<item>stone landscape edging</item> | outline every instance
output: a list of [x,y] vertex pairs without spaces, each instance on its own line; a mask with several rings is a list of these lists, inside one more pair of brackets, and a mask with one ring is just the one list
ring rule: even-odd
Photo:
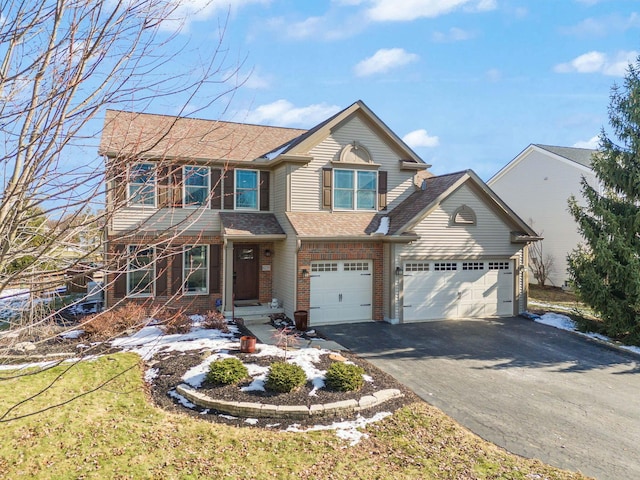
[[392,399],[403,396],[399,389],[385,389],[362,397],[358,400],[353,399],[321,404],[314,404],[309,406],[301,405],[277,405],[248,402],[239,402],[214,399],[185,384],[181,384],[176,387],[177,392],[199,407],[213,409],[227,414],[244,417],[263,417],[272,418],[303,419],[313,417],[329,417],[355,413],[377,406]]

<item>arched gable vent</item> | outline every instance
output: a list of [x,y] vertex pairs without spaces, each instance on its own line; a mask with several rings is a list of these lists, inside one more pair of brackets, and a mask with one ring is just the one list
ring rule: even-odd
[[466,205],[462,205],[454,212],[451,218],[451,223],[454,225],[476,225],[476,217],[475,212],[471,208]]
[[347,163],[372,163],[371,155],[367,148],[357,141],[353,141],[353,142],[343,147],[340,154],[340,161]]

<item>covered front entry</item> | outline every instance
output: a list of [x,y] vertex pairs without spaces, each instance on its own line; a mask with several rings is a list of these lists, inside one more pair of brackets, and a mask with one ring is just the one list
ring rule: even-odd
[[403,322],[459,318],[472,318],[492,316],[510,316],[514,314],[514,276],[513,263],[510,259],[498,260],[479,260],[458,261],[452,260],[430,261],[406,261],[403,266]]
[[372,319],[372,296],[373,262],[369,260],[328,260],[311,262],[310,285],[310,321],[313,325],[350,322],[368,320]]
[[258,245],[254,244],[235,244],[234,249],[233,276],[233,290],[236,301],[249,300],[259,300],[259,254]]

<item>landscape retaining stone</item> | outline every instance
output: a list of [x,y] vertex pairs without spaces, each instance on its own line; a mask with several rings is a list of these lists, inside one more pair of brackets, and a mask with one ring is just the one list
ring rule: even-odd
[[357,400],[353,399],[323,404],[314,404],[309,407],[302,405],[275,405],[250,402],[236,402],[213,399],[186,384],[176,386],[176,391],[193,403],[204,408],[208,408],[232,415],[243,417],[258,417],[300,419],[312,416],[316,417],[335,416],[357,412],[373,407],[392,399],[403,395],[398,389],[387,389],[376,392],[372,395],[366,395]]

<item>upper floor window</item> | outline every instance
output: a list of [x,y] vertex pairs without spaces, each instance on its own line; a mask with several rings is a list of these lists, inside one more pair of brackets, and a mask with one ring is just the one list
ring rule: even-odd
[[259,193],[258,171],[252,170],[235,169],[235,209],[244,209],[257,210],[259,203]]
[[156,182],[154,165],[150,163],[139,163],[129,166],[128,189],[128,201],[130,205],[154,207],[156,199],[155,198]]
[[334,172],[333,204],[335,209],[344,210],[376,210],[377,182],[378,172],[374,171],[346,170],[337,169]]
[[154,295],[155,275],[154,248],[146,248],[135,245],[129,245],[129,250],[127,274],[127,294],[139,296],[150,296]]
[[183,169],[184,196],[184,201],[183,203],[185,207],[197,207],[207,205],[209,197],[209,193],[210,175],[208,167],[184,166]]
[[183,258],[183,268],[184,290],[185,294],[204,294],[208,293],[208,245],[199,245],[197,246],[185,246]]

